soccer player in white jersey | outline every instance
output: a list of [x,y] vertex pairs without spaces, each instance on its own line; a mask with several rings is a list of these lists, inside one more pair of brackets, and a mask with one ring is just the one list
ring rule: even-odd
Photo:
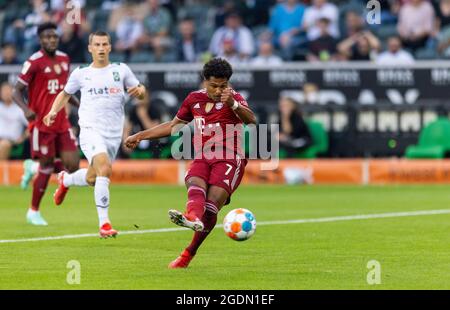
[[79,113],[80,137],[80,147],[89,162],[89,169],[80,169],[71,174],[62,171],[58,176],[59,185],[54,197],[64,196],[70,186],[95,186],[95,202],[99,216],[100,236],[104,238],[117,236],[117,231],[112,228],[108,214],[108,210],[110,202],[109,187],[112,170],[112,163],[120,147],[124,124],[124,105],[127,91],[130,96],[143,99],[145,92],[145,87],[140,83],[127,65],[122,63],[110,63],[109,56],[111,49],[111,41],[108,33],[98,31],[90,35],[88,48],[94,61],[89,65],[79,67],[73,71],[63,91],[58,94],[49,113],[44,117],[44,122],[48,127],[52,124],[57,114],[67,103],[71,96],[80,90],[81,94]]

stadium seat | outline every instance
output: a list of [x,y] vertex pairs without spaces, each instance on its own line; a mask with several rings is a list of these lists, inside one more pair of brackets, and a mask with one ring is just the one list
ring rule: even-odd
[[323,154],[327,152],[329,147],[329,140],[328,135],[322,124],[318,122],[311,120],[306,121],[312,137],[313,143],[311,146],[304,150],[299,152],[296,156],[296,158],[315,158],[319,155]]
[[16,145],[11,149],[10,158],[13,159],[18,159],[22,158],[24,150],[24,143]]
[[450,120],[446,118],[442,117],[437,120],[431,123],[424,128],[421,132],[419,136],[419,141],[417,145],[409,146],[406,150],[405,157],[410,159],[419,158],[435,158],[437,159],[445,157],[446,153],[450,151]]

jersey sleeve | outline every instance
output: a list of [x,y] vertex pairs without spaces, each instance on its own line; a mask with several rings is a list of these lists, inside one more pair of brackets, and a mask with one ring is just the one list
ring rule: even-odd
[[239,104],[244,106],[247,107],[248,107],[248,105],[247,101],[243,98],[241,94],[237,92],[235,92],[233,96],[234,100],[238,102]]
[[177,118],[183,121],[188,122],[192,121],[193,120],[193,116],[192,112],[190,108],[191,103],[190,96],[188,96],[183,102],[181,106],[176,115]]
[[38,66],[36,62],[37,61],[26,60],[23,65],[21,72],[18,77],[18,81],[27,86],[29,85],[29,84],[34,78],[37,72],[37,68]]
[[124,64],[123,65],[125,66],[125,70],[124,83],[126,88],[138,86],[140,83],[139,81],[131,70],[128,65]]
[[81,87],[81,85],[79,77],[80,73],[80,69],[78,68],[74,70],[69,77],[69,78],[65,87],[64,86],[64,91],[68,94],[72,95],[76,93]]

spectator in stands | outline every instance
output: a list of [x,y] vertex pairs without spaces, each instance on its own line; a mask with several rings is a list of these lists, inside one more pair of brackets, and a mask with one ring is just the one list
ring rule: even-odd
[[252,27],[259,26],[267,25],[269,22],[269,15],[271,7],[276,1],[274,0],[256,0],[252,1],[247,1],[247,12],[245,20],[246,20],[246,24]]
[[30,54],[39,48],[39,44],[36,32],[38,24],[50,21],[51,17],[50,17],[48,4],[43,0],[30,0],[30,4],[32,5],[32,11],[24,17],[20,16],[10,25],[6,26],[5,32],[4,43],[10,43],[14,45],[21,51],[25,49],[25,54]]
[[299,45],[307,40],[301,36],[302,25],[305,11],[305,7],[296,0],[287,0],[276,5],[273,9],[269,22],[269,26],[275,47],[281,49],[284,58],[291,60],[293,56],[293,48],[298,45]]
[[377,37],[374,36],[371,32],[366,30],[367,31],[363,31],[355,33],[348,38],[339,43],[338,48],[342,60],[363,61],[369,61],[375,58],[377,53],[380,51],[381,44]]
[[[161,115],[155,104],[156,103],[151,102],[149,93],[147,92],[143,100],[133,100],[131,109],[129,110],[125,124],[124,137],[127,137],[140,131],[152,128],[160,124],[161,122]],[[160,149],[160,141],[147,141],[141,141],[137,149],[140,150],[147,150],[154,155],[151,157],[158,157]],[[123,147],[122,152],[129,154],[131,150]]]
[[156,61],[162,61],[164,54],[171,45],[172,44],[171,35],[171,30],[172,20],[171,15],[168,10],[160,5],[159,0],[147,0],[145,4],[147,5],[149,14],[148,12],[143,21],[144,27],[144,33],[138,40],[138,46],[145,47],[150,47],[154,53]]
[[68,54],[72,63],[82,63],[86,62],[85,52],[86,50],[86,45],[82,38],[78,34],[73,26],[69,24],[64,20],[60,25],[62,32],[59,43],[59,49],[64,52]]
[[309,42],[308,43],[308,50],[307,61],[327,61],[336,60],[336,54],[337,50],[336,47],[337,43],[335,39],[329,32],[330,19],[323,17],[325,18],[321,18],[316,22],[317,26],[320,31],[319,36],[315,39]]
[[[381,12],[381,21],[380,25],[392,24],[396,24],[398,20],[398,16],[400,8],[402,4],[402,0],[378,0],[380,4]],[[371,25],[372,27],[376,27],[378,25]]]
[[247,57],[242,57],[237,51],[234,41],[231,39],[226,39],[222,41],[223,48],[222,46],[222,54],[217,55],[215,56],[220,57],[226,60],[231,64],[235,66],[240,64],[244,64],[250,59]]
[[345,13],[345,28],[343,31],[342,36],[343,38],[347,38],[360,33],[365,30],[365,25],[366,27],[365,21],[362,15],[361,15],[357,12],[353,10],[350,10]]
[[422,0],[412,0],[406,3],[400,8],[399,17],[397,28],[404,46],[414,51],[425,46],[429,38],[434,35],[435,25],[435,13],[433,7],[429,2]]
[[388,50],[378,55],[376,62],[378,65],[389,66],[393,66],[410,65],[414,63],[414,59],[412,55],[408,52],[402,49],[402,45],[401,41],[399,37],[394,36],[388,39]]
[[433,2],[436,14],[437,22],[438,29],[441,30],[445,29],[446,27],[450,25],[450,0],[442,0],[437,2]]
[[13,101],[12,95],[13,87],[6,82],[3,82],[0,87],[0,160],[5,160],[9,158],[12,147],[24,142],[27,136],[25,129],[27,127],[28,123],[22,111]]
[[280,148],[286,150],[288,157],[293,157],[300,151],[308,147],[312,144],[312,137],[308,127],[304,120],[300,109],[298,103],[291,98],[287,97],[282,97],[279,102],[279,115],[280,131],[279,136]]
[[19,64],[20,63],[17,57],[16,49],[14,45],[9,43],[6,43],[2,45],[0,57],[0,64],[7,65]]
[[134,7],[130,2],[124,4],[124,14],[118,23],[116,30],[116,41],[114,44],[114,48],[116,51],[124,53],[125,57],[124,61],[128,62],[131,55],[134,52],[138,49],[138,41],[144,33],[143,25],[136,14],[134,8]]
[[31,0],[33,8],[32,12],[28,14],[25,18],[25,22],[24,37],[25,40],[24,45],[24,49],[26,54],[31,54],[35,51],[39,49],[39,43],[37,33],[37,29],[38,25],[46,22],[50,22],[51,18],[48,3],[44,0]]
[[175,41],[175,48],[177,52],[177,61],[182,62],[189,62],[191,63],[199,61],[201,56],[207,49],[207,42],[200,38],[197,32],[194,20],[190,18],[185,18],[179,22],[178,27],[178,34]]
[[242,16],[246,17],[245,14],[247,11],[247,6],[244,0],[225,0],[222,5],[216,7],[215,22],[215,27],[216,29],[221,27],[225,25],[225,21],[227,17],[231,13],[237,12],[242,18]]
[[326,0],[313,0],[313,5],[307,8],[303,20],[303,27],[307,33],[308,40],[311,41],[317,39],[321,34],[321,30],[318,25],[317,21],[322,18],[327,18],[330,22],[328,27],[328,33],[335,38],[339,38],[339,31],[338,27],[339,17],[339,11],[335,4],[330,3]]
[[225,55],[224,47],[225,48],[230,46],[229,40],[233,42],[233,47],[239,56],[240,60],[247,60],[254,54],[254,39],[250,30],[242,24],[241,16],[236,12],[232,12],[225,18],[225,26],[221,27],[215,31],[211,40],[209,49],[212,54],[216,56]]
[[272,66],[281,65],[283,62],[282,58],[278,56],[273,53],[273,46],[271,42],[269,41],[261,41],[259,44],[259,52],[257,56],[251,60],[251,64],[261,66]]

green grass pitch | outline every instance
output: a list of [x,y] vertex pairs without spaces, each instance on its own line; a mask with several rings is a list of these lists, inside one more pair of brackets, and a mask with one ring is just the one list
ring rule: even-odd
[[[235,242],[227,237],[221,228],[216,228],[203,245],[187,270],[169,270],[166,265],[176,257],[191,239],[192,231],[178,231],[120,235],[115,239],[102,240],[96,237],[16,243],[0,243],[0,289],[450,289],[450,214],[427,215],[288,224],[260,225],[252,238],[244,242]],[[222,210],[218,223],[231,208],[244,207],[253,211],[259,223],[277,221],[399,212],[450,209],[450,188],[446,186],[404,186],[382,187],[338,186],[242,186],[235,194],[231,205]],[[89,188],[72,188],[62,207],[54,207],[51,202],[52,186],[43,201],[42,213],[50,225],[46,227],[33,227],[25,223],[25,214],[31,194],[14,187],[0,187],[0,240],[97,233],[97,216],[93,201],[93,190]],[[121,231],[139,231],[151,229],[176,227],[168,221],[167,210],[173,208],[184,209],[186,193],[184,188],[175,186],[112,186],[111,191],[111,204],[110,215],[115,228]],[[381,267],[381,284],[371,286],[367,282],[369,260],[377,260]],[[72,260],[80,261],[80,284],[70,285],[65,281],[70,270],[66,264]]]

